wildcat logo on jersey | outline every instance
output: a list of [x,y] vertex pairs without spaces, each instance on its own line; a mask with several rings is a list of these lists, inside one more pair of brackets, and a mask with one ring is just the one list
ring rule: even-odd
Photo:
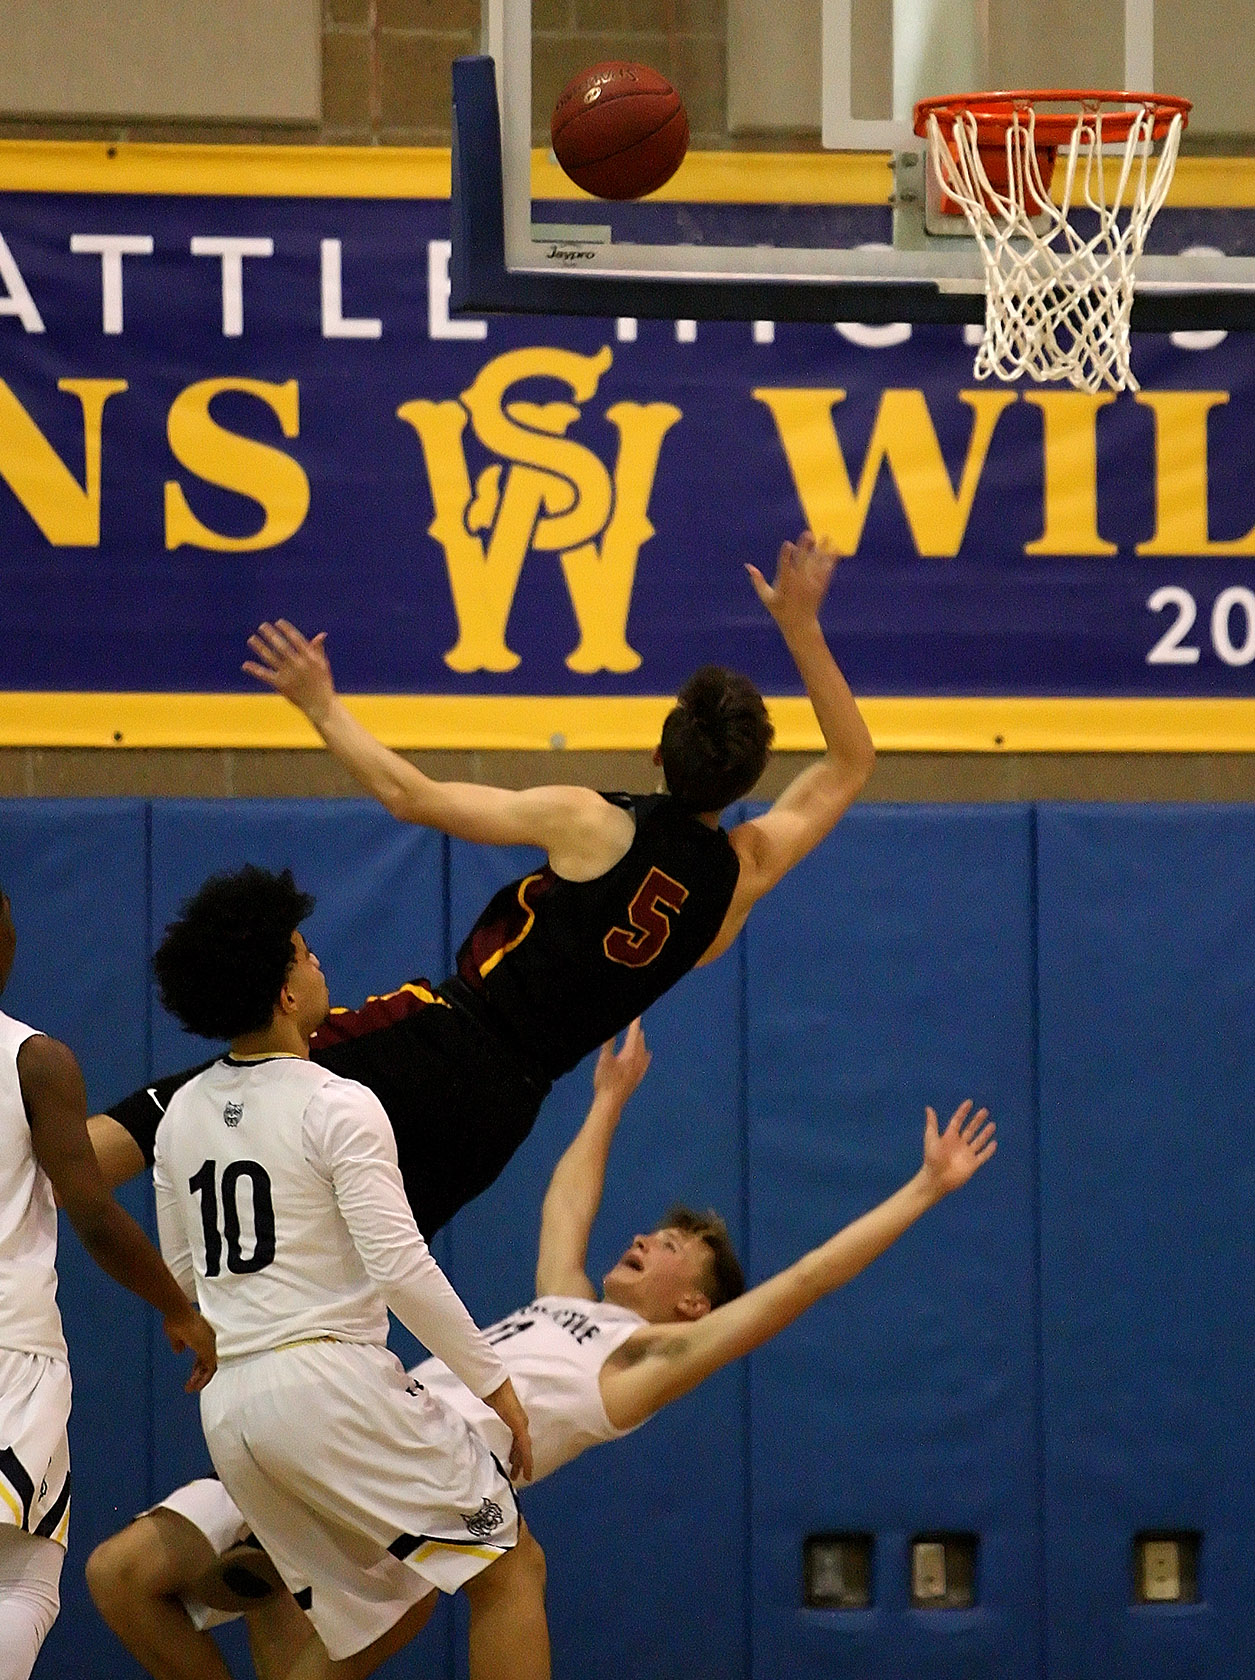
[[223,1118],[226,1125],[230,1128],[238,1127],[243,1117],[243,1108],[241,1104],[227,1102],[223,1112]]
[[478,1511],[470,1516],[463,1515],[463,1521],[468,1531],[478,1538],[486,1538],[496,1529],[501,1526],[503,1519],[502,1507],[490,1498],[485,1497]]
[[[444,660],[455,672],[514,670],[520,658],[506,643],[508,621],[527,554],[558,555],[580,638],[564,662],[575,673],[630,672],[642,662],[625,635],[640,548],[654,535],[648,509],[663,439],[683,414],[673,404],[616,402],[603,415],[619,434],[613,474],[593,450],[566,436],[614,360],[608,345],[591,356],[549,346],[512,350],[487,363],[458,401],[409,400],[396,411],[419,436],[435,506],[428,532],[444,550],[459,636]],[[567,387],[574,401],[533,401],[510,397],[514,387],[540,378]],[[477,445],[498,459],[472,475],[465,436],[468,420]]]

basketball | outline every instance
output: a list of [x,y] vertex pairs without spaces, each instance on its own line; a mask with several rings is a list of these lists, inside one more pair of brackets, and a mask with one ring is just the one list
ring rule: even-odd
[[568,84],[555,106],[551,121],[551,142],[561,168],[578,186],[598,197],[616,200],[637,199],[658,189],[676,172],[686,153],[689,137],[687,116],[681,98],[664,76],[644,64],[608,60],[585,71]]

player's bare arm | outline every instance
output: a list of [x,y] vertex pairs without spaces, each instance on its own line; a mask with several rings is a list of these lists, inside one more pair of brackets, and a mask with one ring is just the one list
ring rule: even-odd
[[118,1282],[161,1312],[166,1334],[176,1352],[191,1348],[197,1360],[187,1386],[189,1392],[205,1387],[216,1367],[215,1341],[211,1327],[194,1308],[140,1227],[113,1199],[103,1178],[88,1133],[84,1082],[75,1056],[63,1043],[37,1035],[25,1041],[18,1053],[19,1080],[30,1123],[32,1148],[85,1248],[97,1264]]
[[892,1196],[777,1275],[692,1322],[650,1326],[635,1333],[605,1362],[600,1381],[608,1418],[619,1429],[639,1424],[719,1369],[753,1351],[789,1325],[809,1307],[852,1280],[941,1199],[966,1183],[996,1151],[995,1128],[984,1107],[974,1112],[970,1100],[957,1109],[943,1132],[932,1109],[926,1110],[923,1162],[918,1172]]
[[294,625],[283,619],[262,625],[248,641],[255,658],[244,662],[243,670],[282,695],[304,713],[329,748],[356,780],[398,819],[436,829],[462,839],[493,845],[529,844],[545,848],[555,872],[571,880],[593,879],[618,862],[632,844],[635,823],[629,814],[588,788],[568,786],[540,787],[517,791],[475,784],[436,781],[377,740],[350,712],[336,692],[322,632],[308,640]]
[[827,748],[822,759],[799,774],[766,813],[734,828],[729,837],[741,865],[737,888],[720,933],[703,961],[712,961],[733,942],[753,905],[830,832],[864,787],[876,762],[872,739],[852,693],[828,647],[818,617],[839,557],[827,542],[806,532],[795,542],[782,545],[772,585],[755,566],[746,568],[756,593],[776,623],[796,665],[817,718]]
[[105,1183],[110,1190],[114,1190],[144,1170],[146,1166],[143,1152],[127,1130],[116,1120],[106,1113],[89,1116],[87,1123],[89,1138]]
[[628,1028],[621,1051],[611,1042],[601,1048],[594,1074],[594,1096],[584,1123],[554,1169],[543,1204],[536,1274],[536,1294],[597,1299],[597,1292],[586,1273],[587,1242],[602,1199],[607,1159],[625,1105],[644,1077],[652,1060],[639,1019]]

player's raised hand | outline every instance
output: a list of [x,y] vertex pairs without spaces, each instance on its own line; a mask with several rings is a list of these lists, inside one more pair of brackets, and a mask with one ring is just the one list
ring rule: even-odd
[[264,622],[248,640],[248,646],[258,658],[244,661],[242,670],[279,692],[315,722],[324,714],[335,697],[334,682],[324,646],[327,633],[321,632],[310,641],[289,621],[280,619],[276,623]]
[[484,1397],[484,1403],[497,1413],[513,1437],[510,1455],[510,1474],[513,1481],[531,1481],[533,1474],[533,1457],[527,1416],[508,1378],[499,1388]]
[[612,1102],[618,1109],[624,1105],[643,1080],[652,1060],[652,1054],[647,1047],[640,1018],[636,1018],[628,1027],[622,1048],[617,1051],[614,1039],[601,1047],[594,1073],[594,1096]]
[[956,1109],[944,1131],[939,1130],[937,1114],[930,1106],[926,1110],[923,1171],[938,1199],[965,1184],[996,1151],[995,1127],[984,1107],[973,1111],[973,1101],[967,1100]]
[[190,1349],[195,1356],[195,1365],[184,1387],[187,1393],[198,1392],[207,1385],[217,1369],[216,1341],[215,1334],[209,1322],[189,1303],[185,1312],[165,1315],[162,1326],[175,1354]]
[[756,566],[747,565],[746,570],[759,599],[784,633],[815,623],[840,556],[826,539],[817,539],[810,531],[804,531],[796,542],[785,542],[780,549],[774,582],[770,585]]

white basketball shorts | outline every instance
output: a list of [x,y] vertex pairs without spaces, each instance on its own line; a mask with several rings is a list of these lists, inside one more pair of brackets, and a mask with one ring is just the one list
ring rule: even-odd
[[451,1594],[516,1544],[519,1520],[512,1487],[502,1467],[460,1416],[421,1388],[385,1347],[320,1340],[224,1363],[200,1397],[206,1442],[223,1484],[312,1622],[334,1661],[352,1655],[379,1637],[434,1588]]
[[70,1495],[69,1452],[67,1429],[71,1403],[71,1377],[66,1360],[0,1348],[0,1522],[66,1545],[68,1532]]

